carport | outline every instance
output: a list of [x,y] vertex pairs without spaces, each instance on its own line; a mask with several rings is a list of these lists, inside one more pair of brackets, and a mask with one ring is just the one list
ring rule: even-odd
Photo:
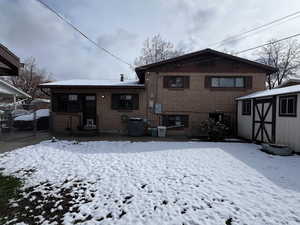
[[[0,76],[17,76],[19,75],[19,71],[23,64],[19,61],[21,60],[7,48],[1,44],[0,45]],[[17,98],[31,98],[31,96],[21,90],[2,80],[0,80],[0,97],[7,97],[12,98],[12,101],[15,108],[16,108],[17,104]]]
[[12,97],[14,107],[16,110],[17,104],[17,98],[28,99],[26,98],[31,98],[31,96],[19,89],[6,82],[2,80],[0,80],[0,97]]

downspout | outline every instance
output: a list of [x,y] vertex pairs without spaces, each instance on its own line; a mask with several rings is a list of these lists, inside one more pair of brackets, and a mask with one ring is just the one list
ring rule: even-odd
[[[158,99],[158,93],[159,77],[159,72],[156,72],[156,77],[155,75],[156,79],[155,92],[154,109],[155,111],[155,105],[159,103],[157,103]],[[157,123],[158,127],[161,123],[161,115],[157,115],[154,110],[155,117],[158,117],[158,125]]]
[[17,109],[16,100],[16,95],[13,95],[13,99],[14,109],[15,111]]

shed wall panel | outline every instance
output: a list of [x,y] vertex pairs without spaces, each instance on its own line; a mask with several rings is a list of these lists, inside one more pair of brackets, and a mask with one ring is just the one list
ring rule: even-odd
[[239,101],[237,102],[238,106],[238,110],[237,114],[238,120],[238,136],[243,138],[251,140],[252,138],[252,126],[253,110],[252,105],[253,107],[253,102],[251,99],[251,115],[242,115],[242,105],[243,101]]
[[276,143],[278,144],[282,144],[287,145],[293,149],[295,151],[300,153],[300,94],[298,94],[297,101],[297,117],[283,117],[279,116],[279,99],[277,96],[276,123]]

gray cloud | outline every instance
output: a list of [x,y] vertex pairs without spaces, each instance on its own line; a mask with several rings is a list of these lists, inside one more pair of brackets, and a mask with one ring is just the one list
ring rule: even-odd
[[[34,1],[18,1],[12,4],[7,4],[6,10],[0,14],[0,22],[2,42],[23,58],[31,56],[36,58],[39,65],[46,68],[47,71],[51,72],[56,79],[86,78],[91,77],[101,79],[109,79],[118,78],[118,74],[123,71],[125,69],[107,55],[97,49],[70,28],[55,17],[51,12],[47,11]],[[121,71],[118,73],[114,72],[106,65],[114,65],[115,68]],[[118,32],[124,36],[124,32]],[[130,36],[128,33],[127,38]]]
[[203,9],[199,9],[193,14],[191,19],[192,19],[191,27],[190,31],[193,32],[198,32],[204,29],[206,29],[206,27],[210,25],[210,23],[216,15],[217,13],[217,9],[215,8],[201,8]]
[[97,39],[98,44],[105,47],[110,47],[118,45],[127,45],[131,46],[137,41],[138,35],[137,35],[126,30],[122,28],[118,28],[114,33],[108,34],[104,34],[100,35]]
[[[63,15],[79,27],[94,40],[128,62],[133,62],[135,57],[139,55],[142,44],[146,38],[158,33],[177,46],[190,50],[197,50],[211,46],[209,44],[229,38],[240,32],[294,12],[300,5],[299,0],[290,0],[288,5],[284,1],[276,0],[227,1],[211,0],[172,0],[165,1],[159,0],[147,1],[133,0],[126,4],[117,0],[111,0],[105,4],[101,1],[96,0],[82,1],[75,0],[67,1],[61,1],[43,0],[59,11]],[[127,66],[121,63],[97,48],[87,41],[65,24],[56,18],[53,14],[42,7],[34,0],[0,0],[0,42],[5,45],[23,59],[32,56],[36,58],[39,65],[52,73],[56,79],[86,78],[109,79],[118,79],[120,73],[125,73],[130,77],[134,77],[133,71]],[[267,32],[262,32],[242,40],[226,41],[225,45],[217,49],[228,48],[229,51],[245,49],[265,42],[271,38],[281,38],[295,33],[295,27],[298,27],[299,20],[294,20],[279,26],[275,26]]]

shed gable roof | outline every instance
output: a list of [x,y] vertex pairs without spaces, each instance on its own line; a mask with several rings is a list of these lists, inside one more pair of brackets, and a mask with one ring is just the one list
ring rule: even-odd
[[294,85],[292,86],[280,88],[276,88],[268,90],[260,91],[252,93],[248,95],[236,98],[236,100],[242,100],[258,98],[270,97],[272,96],[290,94],[295,93],[299,93],[300,91],[300,85]]

